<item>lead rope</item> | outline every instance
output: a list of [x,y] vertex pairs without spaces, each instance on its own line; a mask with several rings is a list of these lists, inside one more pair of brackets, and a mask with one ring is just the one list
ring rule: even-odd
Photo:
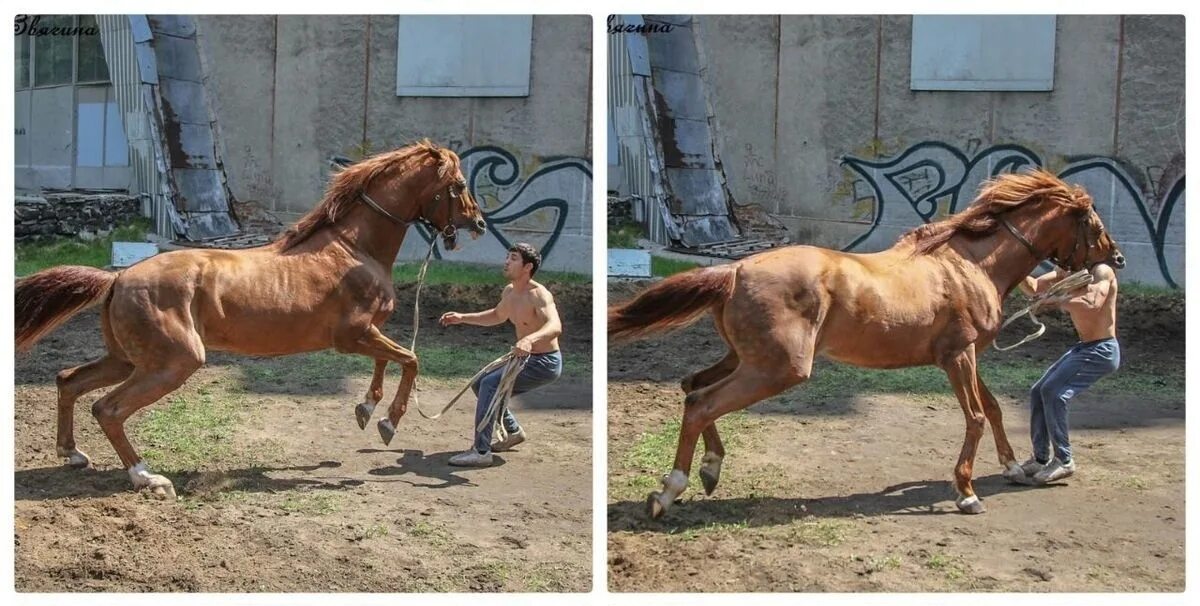
[[998,344],[998,340],[993,342],[993,347],[1000,351],[1008,351],[1040,337],[1046,331],[1046,326],[1038,320],[1035,314],[1037,310],[1050,304],[1060,302],[1070,298],[1069,293],[1078,288],[1092,283],[1094,278],[1088,270],[1084,269],[1076,272],[1051,286],[1044,294],[1037,296],[1031,304],[1009,317],[1001,326],[1001,331],[1022,316],[1028,315],[1030,319],[1037,327],[1036,331],[1014,344],[1002,347]]

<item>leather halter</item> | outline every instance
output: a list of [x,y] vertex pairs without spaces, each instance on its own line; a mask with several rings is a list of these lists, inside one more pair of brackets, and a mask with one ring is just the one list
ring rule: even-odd
[[[1043,254],[1038,251],[1029,240],[1022,234],[1005,218],[999,217],[998,219],[1011,235],[1023,245],[1038,262],[1047,259],[1051,261],[1057,266],[1064,267],[1068,269],[1075,269],[1063,263],[1063,260],[1051,254]],[[1071,251],[1066,257],[1066,261],[1072,261],[1078,250],[1081,241],[1085,241],[1089,249],[1093,244],[1088,235],[1086,223],[1087,215],[1083,213],[1077,223],[1076,237]],[[1086,261],[1087,248],[1084,252]],[[1105,231],[1101,227],[1101,234]]]
[[[364,190],[360,195],[363,202],[373,210],[381,214],[399,225],[406,226],[411,223],[397,217],[385,209],[372,199]],[[440,233],[444,237],[450,237],[457,229],[452,223],[448,223],[444,228],[438,228],[429,220],[422,216],[418,220],[425,224],[430,230],[436,233]],[[446,189],[447,203],[446,201],[448,217],[452,200],[459,198],[459,194],[454,191],[454,185],[449,185]],[[433,201],[440,201],[443,195],[439,193],[434,195]],[[457,185],[463,185],[460,181]]]

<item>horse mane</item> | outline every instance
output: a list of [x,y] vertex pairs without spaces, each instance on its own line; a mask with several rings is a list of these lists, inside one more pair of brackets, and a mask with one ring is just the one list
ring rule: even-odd
[[458,157],[448,149],[437,146],[426,138],[418,142],[395,150],[374,155],[344,168],[333,176],[320,202],[286,231],[273,243],[280,251],[285,251],[301,243],[321,228],[334,224],[345,216],[355,205],[372,180],[394,168],[406,172],[427,165],[431,159],[437,166],[439,180],[459,169]]
[[1082,210],[1091,207],[1093,200],[1082,187],[1069,185],[1052,173],[1039,168],[1029,172],[998,175],[982,184],[980,193],[968,208],[943,220],[923,225],[906,232],[898,242],[913,244],[915,255],[928,254],[945,244],[956,235],[961,234],[969,238],[979,238],[992,233],[1000,226],[1000,215],[1039,199],[1048,199],[1069,209]]

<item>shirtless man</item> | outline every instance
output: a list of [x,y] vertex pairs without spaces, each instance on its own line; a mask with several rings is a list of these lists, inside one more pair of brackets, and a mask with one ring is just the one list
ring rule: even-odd
[[[1034,455],[1021,466],[1035,484],[1044,484],[1070,477],[1077,468],[1072,456],[1068,432],[1067,403],[1102,377],[1118,369],[1120,362],[1120,350],[1116,336],[1116,310],[1118,287],[1114,270],[1104,263],[1092,267],[1093,283],[1074,292],[1073,297],[1058,305],[1069,313],[1080,340],[1046,371],[1031,389],[1031,416],[1030,429]],[[1026,277],[1019,286],[1024,293],[1031,296],[1045,292],[1049,287],[1067,276],[1063,270],[1057,269],[1038,278]]]
[[[529,244],[518,243],[510,247],[502,272],[510,282],[505,288],[497,305],[492,309],[475,313],[446,312],[440,319],[441,326],[464,324],[480,326],[494,326],[507,321],[513,324],[518,339],[512,349],[516,355],[529,358],[515,381],[512,393],[519,394],[553,382],[561,375],[562,361],[558,341],[562,328],[552,294],[542,285],[532,280],[542,260],[539,252]],[[492,452],[509,450],[526,440],[526,435],[510,409],[506,409],[502,422],[508,435],[504,440],[492,444],[493,424],[487,423],[485,429],[476,432],[473,448],[452,457],[448,463],[457,466],[486,467],[493,463]],[[502,376],[502,367],[481,378],[471,386],[478,397],[475,428],[481,424]]]

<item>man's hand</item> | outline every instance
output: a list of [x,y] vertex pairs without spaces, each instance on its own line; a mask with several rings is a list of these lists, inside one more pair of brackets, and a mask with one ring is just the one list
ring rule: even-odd
[[439,321],[441,326],[446,326],[458,324],[462,323],[462,314],[455,312],[446,312],[441,317]]
[[530,355],[533,345],[533,341],[527,337],[517,341],[511,350],[519,357],[525,357]]

